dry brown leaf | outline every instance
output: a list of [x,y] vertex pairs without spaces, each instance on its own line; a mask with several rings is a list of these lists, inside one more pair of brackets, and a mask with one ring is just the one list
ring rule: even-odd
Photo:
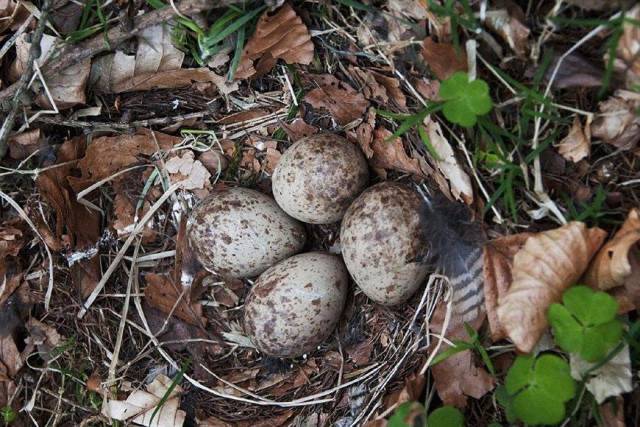
[[467,71],[467,59],[466,54],[461,48],[457,52],[454,45],[449,43],[441,43],[435,42],[432,38],[428,37],[423,40],[422,54],[427,64],[435,76],[440,80],[445,80],[457,71]]
[[419,20],[423,20],[427,18],[427,12],[426,1],[418,0],[390,0],[387,2],[387,6],[391,12],[395,15],[403,15],[415,19]]
[[0,263],[7,256],[17,256],[25,242],[23,232],[19,229],[9,225],[5,226],[0,226]]
[[385,170],[396,170],[407,173],[413,174],[420,177],[425,177],[417,160],[409,157],[406,153],[401,138],[394,138],[391,140],[386,140],[393,134],[384,128],[380,127],[373,132],[373,141],[371,147],[374,156],[369,160],[373,168]]
[[17,30],[24,22],[28,18],[29,14],[26,8],[19,3],[13,0],[0,0],[0,34],[4,33],[5,31],[9,29],[13,31]]
[[520,351],[527,353],[531,351],[548,326],[546,313],[550,305],[560,301],[564,290],[575,283],[583,274],[592,258],[605,239],[606,232],[598,228],[588,229],[583,222],[571,222],[561,227],[539,233],[527,239],[521,250],[516,253],[513,263],[511,286],[507,294],[500,298],[497,312],[499,321],[512,341]]
[[618,232],[603,247],[595,257],[584,279],[588,285],[598,289],[605,290],[620,286],[624,286],[637,304],[640,300],[640,276],[640,209],[636,208],[630,211],[626,220]]
[[568,134],[558,145],[558,152],[566,159],[576,163],[590,155],[591,147],[591,137],[590,126],[588,125],[583,128],[582,124],[579,118],[576,115],[572,126]]
[[0,405],[5,406],[9,403],[9,399],[15,394],[17,388],[14,379],[23,365],[23,361],[12,335],[0,336]]
[[511,14],[505,9],[491,10],[486,12],[486,18],[485,23],[490,29],[500,35],[503,39],[516,54],[519,57],[525,57],[527,53],[528,43],[528,37],[531,31],[521,21]]
[[344,126],[353,121],[362,117],[369,104],[362,94],[356,91],[349,85],[328,74],[308,76],[320,87],[318,87],[308,92],[303,100],[315,108],[321,108],[326,109],[340,126]]
[[31,318],[26,325],[30,335],[25,341],[28,345],[32,345],[37,347],[39,355],[45,360],[48,361],[52,358],[51,352],[61,344],[63,338],[60,335],[54,328],[39,321],[34,318]]
[[414,86],[420,95],[421,95],[426,99],[432,101],[440,101],[439,94],[440,86],[440,82],[437,80],[431,80],[424,78],[420,79],[416,79],[413,83]]
[[369,69],[364,69],[357,67],[349,67],[349,71],[355,79],[363,88],[363,93],[366,99],[376,102],[384,106],[391,100],[396,107],[403,111],[406,111],[406,98],[397,79],[385,75]]
[[217,121],[220,124],[226,124],[224,125],[239,123],[250,122],[262,118],[271,114],[270,111],[264,108],[255,108],[257,109],[246,110],[231,114],[224,117]]
[[473,188],[471,184],[471,179],[459,163],[451,146],[443,134],[439,123],[427,117],[424,122],[425,128],[434,151],[438,154],[438,158],[434,160],[436,166],[449,183],[448,187],[442,191],[451,194],[455,199],[460,200],[469,205],[473,202]]
[[226,169],[228,165],[228,161],[226,157],[222,153],[214,149],[210,149],[198,155],[198,159],[204,166],[212,175],[216,175],[220,173]]
[[[625,21],[623,24],[623,33],[617,44],[616,57],[614,61],[614,69],[625,77],[626,87],[631,90],[640,83],[640,27],[636,24],[640,17],[640,5],[636,5],[634,8],[626,12],[625,17]],[[608,61],[608,55],[605,55],[605,61]]]
[[405,402],[414,401],[419,400],[424,391],[426,383],[426,375],[421,375],[417,372],[412,372],[404,378],[404,383],[401,389],[390,393],[384,397],[384,408],[396,407]]
[[602,421],[602,427],[626,427],[624,412],[624,399],[622,396],[618,396],[614,399],[606,402],[599,406],[599,410]]
[[145,129],[139,129],[136,134],[132,135],[125,134],[112,137],[98,137],[87,147],[85,156],[78,162],[78,167],[82,173],[81,177],[70,177],[69,182],[76,191],[80,191],[92,184],[130,166],[141,163],[142,156],[149,156],[160,150],[168,150],[181,141],[179,138]]
[[[166,314],[172,313],[177,317],[182,320],[196,326],[205,326],[207,319],[203,315],[203,309],[201,304],[192,302],[188,304],[188,290],[183,291],[181,285],[175,285],[169,277],[153,273],[149,273],[144,276],[147,284],[144,290],[145,300],[151,306],[156,308]],[[176,303],[180,297],[180,302]]]
[[16,160],[23,160],[39,149],[42,138],[40,129],[30,129],[18,135],[11,136],[7,142],[9,155],[10,158]]
[[161,71],[175,70],[181,67],[185,56],[183,52],[176,48],[172,42],[173,27],[169,24],[161,24],[145,28],[139,32],[138,39],[138,44],[135,57],[135,66],[133,75],[135,76],[146,73],[153,73]]
[[[431,368],[436,390],[444,404],[451,405],[462,408],[466,406],[468,397],[479,399],[495,387],[495,380],[486,371],[483,367],[478,366],[471,351],[467,350],[451,356]],[[469,339],[463,332],[454,335],[447,334],[447,339]]]
[[303,118],[299,117],[294,119],[291,123],[287,124],[283,124],[283,128],[292,142],[295,142],[302,138],[318,133],[320,131],[317,127],[310,125],[305,122]]
[[527,238],[531,237],[532,233],[520,233],[495,239],[486,244],[483,249],[483,265],[485,305],[492,341],[495,342],[506,337],[506,333],[499,321],[497,313],[498,302],[500,298],[506,294],[512,282],[512,273],[513,259],[515,255],[523,246]]
[[[46,85],[58,109],[67,109],[79,104],[84,104],[86,100],[85,91],[90,72],[91,59],[87,58],[70,66],[60,70],[47,78]],[[31,43],[27,41],[27,35],[23,32],[16,41],[16,59],[9,71],[10,79],[15,81],[25,72]],[[58,41],[55,37],[43,34],[40,46],[42,52],[37,64],[42,65],[54,51],[54,46]],[[53,108],[44,90],[36,99],[36,103],[44,108]]]
[[121,93],[133,91],[145,91],[153,89],[167,89],[184,87],[188,87],[195,83],[211,82],[216,83],[221,77],[207,68],[193,68],[189,69],[181,69],[164,71],[153,73],[147,73],[136,75],[131,78],[119,81],[112,86],[112,93]]
[[[356,142],[360,147],[367,159],[371,159],[374,154],[372,147],[374,135],[376,112],[374,107],[370,107],[368,110],[364,121],[357,127],[346,132],[347,139],[352,142]],[[380,172],[376,171],[378,174],[382,174]]]
[[287,2],[273,16],[269,11],[265,11],[258,21],[255,32],[247,42],[235,74],[235,79],[242,79],[251,77],[255,75],[262,75],[270,71],[276,64],[278,59],[282,59],[288,64],[297,63],[307,65],[313,60],[314,48],[308,29]]
[[[137,195],[131,194],[131,182],[126,179],[116,179],[112,180],[112,185],[115,195],[113,205],[114,219],[111,226],[115,229],[118,238],[123,239],[130,235],[134,228],[136,222],[136,209],[139,199]],[[157,233],[154,229],[151,221],[145,225],[142,231],[142,237],[143,243],[149,243],[155,240]],[[146,199],[137,213],[137,217],[140,218],[146,214],[150,207],[150,202]]]
[[636,113],[637,109],[640,108],[640,95],[634,92],[618,90],[614,95],[605,101],[599,104],[600,114],[597,115],[591,126],[591,133],[593,137],[602,139],[603,141],[623,150],[630,150],[636,147],[640,138],[640,117]]

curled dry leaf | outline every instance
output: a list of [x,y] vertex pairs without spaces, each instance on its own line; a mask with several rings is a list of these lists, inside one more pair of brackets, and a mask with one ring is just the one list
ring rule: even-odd
[[373,152],[373,156],[370,161],[372,167],[383,171],[387,169],[391,170],[395,170],[416,175],[424,178],[425,176],[421,169],[418,161],[410,157],[406,152],[402,141],[399,137],[388,140],[391,137],[392,133],[384,128],[379,127],[374,131],[371,149]]
[[148,427],[180,427],[184,424],[186,413],[179,409],[182,387],[178,384],[171,390],[172,380],[161,374],[156,377],[153,382],[146,386],[147,391],[137,390],[130,394],[126,400],[105,399],[102,409],[102,415],[114,420],[125,421],[130,420],[132,423]]
[[626,220],[618,232],[603,247],[596,256],[585,276],[585,283],[595,288],[606,290],[623,285],[636,303],[640,303],[640,209],[636,208],[630,211]]
[[522,247],[528,238],[534,234],[528,233],[520,233],[499,238],[491,241],[483,247],[483,263],[484,285],[485,305],[492,341],[496,342],[506,337],[506,333],[499,321],[497,313],[498,302],[500,298],[506,294],[512,282],[512,275],[513,259],[515,255]]
[[600,113],[596,117],[591,126],[591,133],[593,137],[602,139],[603,141],[623,150],[630,150],[636,147],[640,138],[640,117],[636,113],[637,109],[640,108],[640,95],[634,92],[618,90],[614,95],[605,101],[599,104]]
[[458,51],[453,44],[447,43],[441,43],[435,42],[432,38],[428,37],[423,40],[422,53],[423,57],[430,69],[439,80],[445,80],[457,71],[462,71],[466,72],[468,67],[466,54],[461,47]]
[[[91,59],[88,58],[58,71],[47,78],[46,85],[58,109],[67,109],[79,104],[84,104],[86,100],[85,91],[90,72]],[[16,41],[16,59],[8,72],[13,81],[17,80],[25,72],[31,45],[27,40],[27,33],[22,33]],[[54,46],[58,41],[55,37],[43,34],[40,45],[41,49],[41,54],[38,64],[42,65],[54,51]],[[36,99],[36,103],[44,108],[53,108],[44,90]]]
[[236,79],[248,78],[255,75],[262,75],[270,71],[276,64],[278,59],[282,59],[288,64],[297,63],[307,65],[313,60],[314,48],[308,29],[289,4],[287,3],[278,10],[275,14],[271,15],[269,11],[265,11],[258,21],[255,32],[246,44],[235,75]]
[[23,160],[39,149],[42,138],[40,129],[30,129],[18,135],[11,136],[8,141],[8,150],[10,158],[16,160]]
[[172,314],[184,321],[196,326],[205,326],[207,318],[203,316],[203,310],[202,305],[196,302],[188,303],[189,294],[188,296],[189,289],[184,289],[179,285],[174,284],[169,277],[153,273],[149,273],[145,275],[147,285],[144,291],[145,299],[148,304],[166,314]]
[[546,314],[549,306],[560,301],[564,290],[575,283],[583,274],[592,258],[605,239],[607,233],[599,228],[588,229],[583,222],[571,222],[561,227],[539,233],[527,239],[522,249],[517,252],[514,258],[512,273],[512,284],[507,294],[500,298],[497,312],[499,322],[504,328],[508,336],[520,351],[527,353],[531,351],[548,326]]
[[518,18],[511,14],[505,9],[486,11],[486,25],[493,31],[500,35],[508,44],[511,49],[515,52],[518,57],[523,57],[526,55],[528,46],[528,38],[530,31]]
[[614,61],[614,69],[625,77],[626,87],[631,90],[635,85],[640,84],[640,27],[636,24],[640,17],[640,5],[637,5],[625,14],[625,21],[623,24],[623,32],[618,42],[616,52],[616,57]]
[[376,102],[384,106],[388,104],[390,100],[399,108],[404,111],[406,110],[406,98],[401,89],[399,81],[396,79],[368,69],[364,69],[357,67],[349,67],[349,71],[355,79],[363,88],[363,93],[366,99]]
[[568,134],[558,145],[558,152],[566,159],[576,163],[590,155],[591,143],[591,138],[590,127],[588,124],[583,128],[580,120],[576,115],[572,126]]
[[322,74],[309,76],[312,81],[319,86],[306,94],[304,101],[316,108],[326,109],[340,126],[344,126],[357,119],[362,117],[369,104],[362,94],[354,90],[352,87],[329,74]]
[[426,117],[424,123],[431,144],[438,157],[434,160],[435,164],[439,170],[449,182],[449,187],[442,192],[449,193],[458,200],[460,200],[470,205],[473,201],[473,190],[470,178],[459,163],[451,146],[443,134],[439,123]]
[[[590,378],[586,380],[586,387],[593,395],[599,404],[603,403],[608,397],[616,396],[633,391],[632,380],[632,375],[630,354],[628,345],[625,345],[621,351],[617,353],[614,357],[603,365],[591,372]],[[583,378],[584,373],[596,366],[597,364],[584,361],[579,355],[572,353],[570,357],[571,376],[580,382]]]

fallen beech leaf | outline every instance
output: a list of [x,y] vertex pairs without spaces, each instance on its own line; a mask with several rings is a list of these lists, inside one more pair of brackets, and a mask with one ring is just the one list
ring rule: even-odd
[[313,59],[314,47],[308,29],[287,2],[273,16],[269,11],[265,11],[258,21],[255,32],[247,42],[235,74],[235,79],[242,79],[265,74],[274,67],[278,59],[282,59],[288,64],[296,63],[306,65],[310,64]]
[[620,396],[616,397],[616,398],[602,404],[599,409],[600,415],[602,419],[602,427],[626,427],[624,416],[624,399]]
[[[618,42],[616,52],[616,57],[614,61],[614,69],[625,77],[626,87],[632,91],[634,86],[640,83],[640,29],[636,23],[640,18],[640,5],[637,5],[633,8],[625,13],[625,21],[623,24],[623,33]],[[608,53],[605,57],[606,62],[608,59]]]
[[154,89],[166,89],[186,87],[199,82],[211,82],[215,83],[221,77],[207,68],[194,68],[188,69],[184,69],[171,70],[152,73],[147,73],[136,75],[131,78],[114,83],[112,89],[112,93],[121,93],[133,91],[144,91]]
[[40,129],[30,129],[18,135],[11,136],[7,143],[10,158],[16,160],[23,160],[38,150],[41,140],[41,133]]
[[310,75],[310,77],[319,87],[312,90],[307,93],[304,100],[315,108],[321,108],[326,109],[340,126],[344,126],[353,121],[362,117],[369,104],[362,94],[356,91],[349,85],[328,74]]
[[23,365],[23,361],[19,351],[15,343],[12,335],[0,336],[0,404],[3,407],[9,403],[9,399],[15,394],[17,388],[14,379]]
[[437,80],[431,80],[425,78],[417,79],[412,83],[420,95],[426,99],[432,101],[440,101],[439,93],[440,89],[440,82]]
[[85,155],[77,164],[82,173],[82,177],[69,177],[69,182],[74,189],[79,192],[95,182],[108,177],[121,170],[141,162],[141,156],[149,156],[160,150],[168,150],[181,141],[179,138],[145,129],[139,129],[136,134],[132,135],[125,134],[112,137],[105,136],[97,138],[87,147]]
[[486,12],[486,18],[485,23],[490,29],[500,35],[518,57],[523,57],[526,55],[528,46],[528,37],[531,31],[521,21],[514,16],[510,14],[508,10],[503,9],[491,10]]
[[267,116],[271,114],[269,110],[262,108],[253,109],[242,111],[228,115],[218,120],[218,124],[232,124],[250,122],[254,121]]
[[593,137],[600,138],[605,142],[611,144],[620,149],[625,150],[630,150],[636,147],[640,138],[640,117],[636,113],[637,109],[640,108],[640,95],[629,91],[617,90],[614,95],[605,101],[599,104],[600,114],[597,115],[591,126],[591,133]]
[[500,298],[506,294],[512,282],[512,273],[513,259],[515,255],[522,247],[527,239],[534,234],[529,233],[522,233],[518,234],[506,236],[491,241],[486,244],[483,249],[484,262],[483,263],[484,285],[485,305],[492,341],[496,342],[506,337],[506,333],[499,321],[497,313],[498,302]]
[[118,400],[105,398],[101,413],[105,416],[114,420],[125,421],[129,420],[134,423],[148,427],[181,427],[184,423],[186,416],[185,411],[179,409],[182,387],[178,384],[169,392],[172,383],[171,379],[161,374],[156,377],[153,382],[146,386],[147,391],[137,390],[130,394],[126,400]]
[[[58,109],[67,109],[79,104],[84,104],[86,101],[85,89],[89,77],[91,65],[91,59],[87,58],[48,76],[46,83],[47,87]],[[11,78],[15,81],[26,71],[26,66],[31,45],[27,40],[27,33],[22,33],[16,41],[16,60],[12,65],[9,72]],[[42,65],[54,51],[54,46],[58,41],[55,37],[43,34],[40,45],[42,53],[38,61],[38,65]],[[36,103],[42,107],[50,109],[53,108],[46,94],[41,94],[36,99]]]
[[[178,318],[196,326],[205,326],[207,319],[203,315],[203,310],[202,305],[196,302],[188,303],[188,290],[184,292],[181,285],[175,285],[169,277],[153,273],[149,273],[144,276],[147,284],[144,290],[145,299],[148,304],[167,314],[173,313]],[[177,304],[178,298],[181,298]]]
[[[610,360],[600,367],[594,370],[589,378],[586,382],[586,388],[592,393],[599,404],[603,403],[608,397],[616,396],[633,391],[632,380],[632,375],[630,355],[628,345],[625,345],[623,349]],[[581,382],[583,374],[596,365],[596,363],[590,363],[583,360],[579,355],[572,353],[570,356],[571,376],[575,379]]]
[[590,155],[591,147],[591,135],[590,128],[588,125],[583,128],[580,120],[576,115],[572,126],[568,134],[558,145],[558,152],[566,159],[576,163]]
[[138,39],[138,44],[135,57],[135,66],[133,75],[135,76],[146,73],[153,73],[161,71],[175,70],[181,68],[185,54],[176,48],[172,42],[172,35],[173,29],[170,24],[161,24],[145,28],[139,32]]
[[527,239],[523,247],[514,257],[512,273],[513,281],[507,294],[500,298],[497,312],[499,321],[512,341],[520,351],[527,353],[531,351],[548,326],[546,314],[549,306],[560,301],[564,290],[575,283],[583,274],[592,258],[606,237],[606,232],[598,228],[587,229],[586,224],[579,222],[571,222],[561,227],[539,233]]
[[446,79],[458,71],[467,71],[467,59],[466,54],[461,47],[458,52],[453,44],[447,43],[441,43],[435,42],[432,38],[428,37],[423,40],[422,53],[424,59],[436,77],[440,80]]
[[305,122],[303,118],[298,117],[294,119],[291,123],[287,124],[283,124],[283,128],[292,142],[295,142],[302,138],[318,133],[320,131],[317,127],[310,125]]
[[366,99],[377,102],[381,105],[387,105],[390,99],[401,110],[406,110],[406,98],[401,89],[400,84],[397,79],[383,75],[383,74],[368,69],[364,69],[357,67],[349,67],[349,71],[353,76],[363,87],[363,93]]
[[380,127],[373,132],[373,141],[371,147],[373,154],[371,161],[372,168],[396,170],[416,175],[420,177],[425,177],[417,160],[409,157],[406,153],[401,138],[394,138],[391,140],[386,140],[393,134],[384,128]]
[[[443,361],[431,367],[432,374],[434,379],[435,386],[439,396],[445,405],[452,405],[463,409],[467,403],[467,396],[477,399],[479,399],[495,387],[495,380],[486,371],[483,367],[477,366],[471,351],[467,350],[453,355]],[[447,335],[448,339],[457,338]],[[469,339],[466,337],[457,337],[463,339]]]
[[209,172],[210,174],[215,175],[219,174],[226,169],[228,165],[228,161],[224,155],[220,152],[214,149],[210,149],[202,153],[198,157],[198,159]]
[[449,182],[449,191],[456,199],[464,202],[469,205],[473,202],[473,190],[470,178],[458,162],[451,146],[443,134],[439,123],[426,117],[424,123],[431,145],[440,158],[434,159],[435,164],[440,171]]
[[596,256],[585,276],[585,283],[597,289],[607,290],[619,286],[624,286],[633,294],[637,296],[640,291],[640,209],[636,208],[630,211],[626,220],[618,232],[603,247]]
[[170,175],[173,182],[179,182],[182,188],[188,190],[202,189],[209,184],[210,173],[200,161],[195,159],[194,153],[190,150],[185,150],[181,156],[176,155],[168,159],[165,164],[165,168]]
[[[115,194],[113,205],[114,219],[111,226],[116,230],[117,238],[122,239],[130,235],[134,229],[136,220],[136,209],[139,202],[139,196],[131,191],[139,181],[134,180],[133,184],[128,177],[118,177],[111,182],[113,190]],[[153,229],[153,224],[150,220],[145,226],[142,231],[142,235],[143,243],[149,243],[154,241],[157,236],[157,232]],[[145,199],[140,209],[137,213],[137,219],[145,215],[150,207],[149,199]],[[140,188],[141,191],[141,184],[139,184]]]

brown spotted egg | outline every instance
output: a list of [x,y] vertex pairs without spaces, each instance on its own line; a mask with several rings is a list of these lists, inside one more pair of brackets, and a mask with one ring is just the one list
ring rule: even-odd
[[407,301],[423,282],[428,272],[426,259],[427,244],[421,229],[419,213],[421,202],[420,196],[409,186],[392,182],[383,182],[369,188],[358,197],[349,208],[341,224],[340,240],[344,261],[350,274],[360,289],[375,302],[386,305],[395,305]]
[[256,347],[267,355],[275,357],[296,357],[312,351],[331,335],[338,322],[344,307],[348,286],[348,272],[339,257],[323,252],[312,252],[297,255],[282,261],[264,272],[256,281],[247,298],[244,307],[244,320],[245,330]]
[[189,243],[197,258],[207,270],[231,278],[255,277],[274,264],[302,250],[306,240],[306,236],[303,226],[280,209],[273,199],[255,190],[237,187],[214,192],[194,208],[187,222],[187,232]]
[[364,189],[368,181],[368,166],[363,154],[358,147],[340,136],[325,133],[303,138],[292,145],[281,157],[272,175],[272,185],[274,197],[283,210],[293,217],[304,222],[314,224],[327,224],[339,221],[351,203]]

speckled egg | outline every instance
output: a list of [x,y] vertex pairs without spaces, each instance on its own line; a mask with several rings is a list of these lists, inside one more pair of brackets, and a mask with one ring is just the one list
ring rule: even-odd
[[258,275],[274,264],[302,250],[306,240],[306,236],[303,226],[280,209],[273,199],[255,190],[237,187],[214,192],[193,209],[187,223],[187,232],[189,243],[197,258],[207,270],[231,278],[253,277]]
[[244,307],[244,319],[245,331],[259,350],[270,356],[279,357],[296,357],[312,351],[332,334],[344,308],[348,286],[348,272],[339,257],[323,252],[311,252],[297,255],[282,261],[266,271],[257,279],[246,300]]
[[393,305],[407,301],[423,282],[428,273],[428,265],[426,259],[428,248],[420,223],[419,211],[421,204],[420,196],[409,186],[392,182],[384,182],[369,188],[357,198],[349,208],[341,224],[340,241],[344,260],[350,274],[360,289],[370,298],[380,304]]
[[339,136],[325,133],[303,138],[292,145],[281,157],[272,175],[272,185],[274,197],[282,209],[293,217],[307,223],[316,224],[329,224],[340,220],[353,200],[363,191],[368,181],[368,166],[363,154],[358,147]]

